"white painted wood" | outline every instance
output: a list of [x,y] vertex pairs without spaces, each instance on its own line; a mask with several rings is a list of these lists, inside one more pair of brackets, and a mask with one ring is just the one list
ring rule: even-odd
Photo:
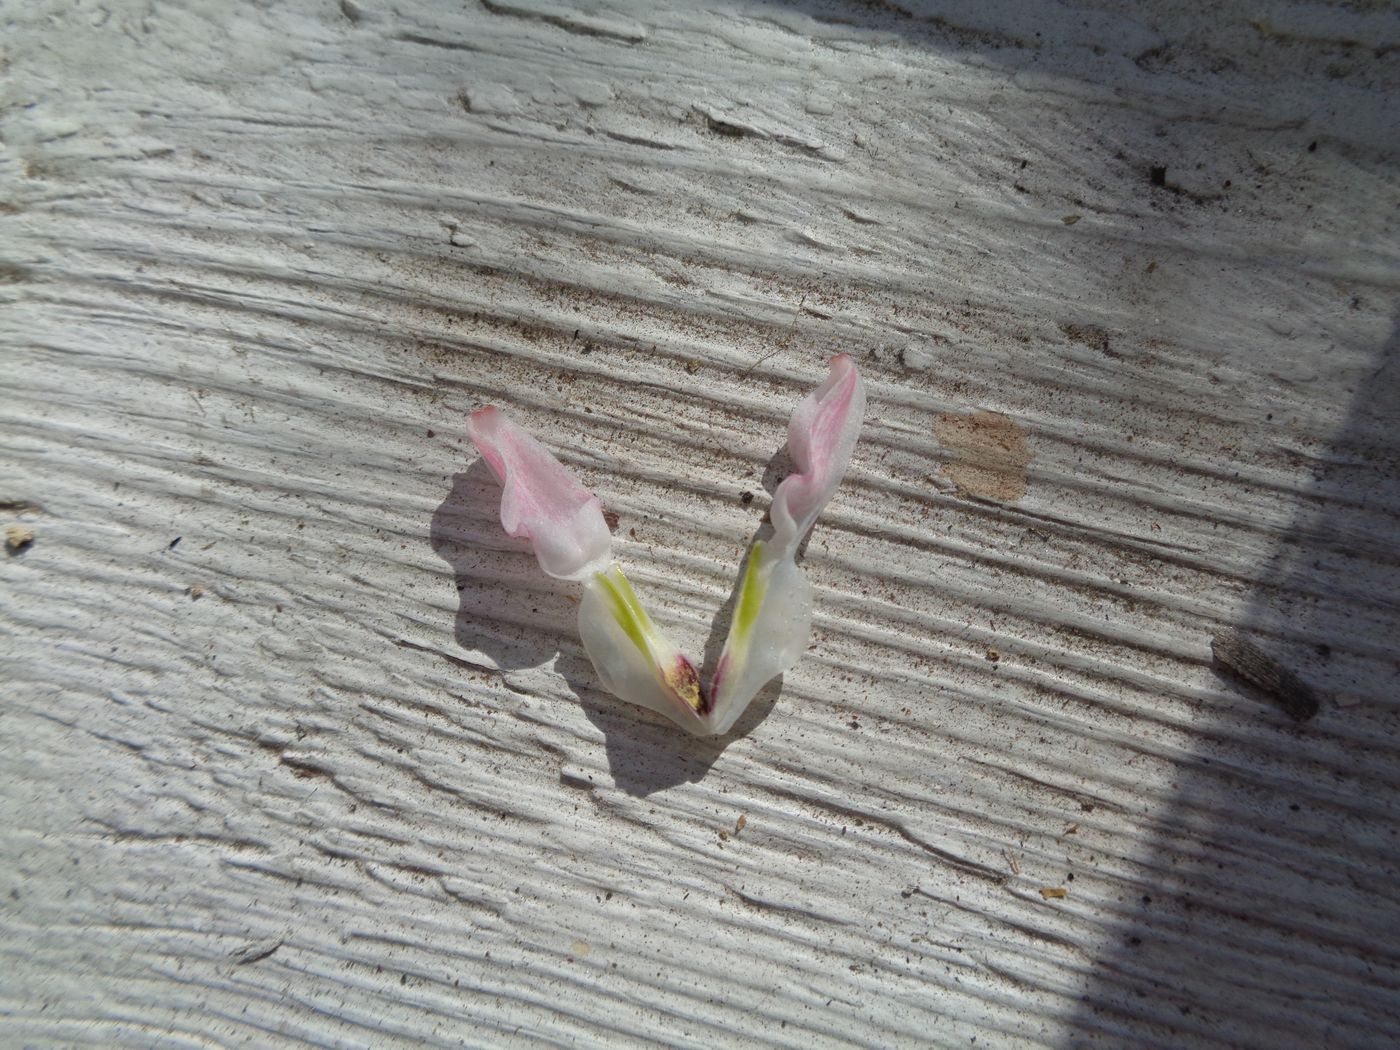
[[[1400,17],[1384,3],[1120,4],[725,2],[216,4],[7,2],[0,138],[2,514],[35,539],[4,559],[0,1041],[6,1045],[179,1046],[1387,1046],[1400,1038],[1397,707],[1400,325],[1396,147]],[[730,741],[709,745],[599,693],[573,630],[574,598],[495,524],[494,487],[463,441],[464,413],[487,401],[509,406],[571,463],[617,515],[621,559],[668,631],[712,658],[724,631],[712,623],[775,480],[786,415],[836,349],[860,359],[872,405],[851,475],[813,535],[804,564],[818,594],[813,648]],[[1209,637],[1227,624],[1247,634],[1329,694],[1319,717],[1301,726],[1210,670]]]

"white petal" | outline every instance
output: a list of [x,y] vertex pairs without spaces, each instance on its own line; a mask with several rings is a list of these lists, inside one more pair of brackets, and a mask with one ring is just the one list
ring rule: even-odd
[[[699,683],[693,667],[676,646],[656,628],[639,605],[634,608],[640,620],[630,632],[619,619],[609,592],[606,575],[617,581],[622,576],[614,565],[607,574],[596,574],[586,582],[578,614],[579,631],[585,648],[604,687],[622,700],[659,712],[696,735],[706,735],[711,732],[705,719],[684,701],[672,685],[680,673],[686,680],[681,686],[694,685],[693,701],[699,699]],[[644,637],[640,643],[636,634],[639,629]]]

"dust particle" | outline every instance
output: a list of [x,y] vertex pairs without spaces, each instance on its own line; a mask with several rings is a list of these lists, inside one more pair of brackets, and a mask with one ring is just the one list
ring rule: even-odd
[[1073,342],[1086,346],[1106,354],[1110,353],[1111,347],[1109,334],[1107,330],[1097,325],[1068,323],[1061,323],[1060,327],[1065,336]]

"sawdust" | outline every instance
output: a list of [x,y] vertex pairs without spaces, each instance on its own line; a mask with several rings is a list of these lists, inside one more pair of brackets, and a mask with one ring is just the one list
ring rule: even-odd
[[971,414],[941,413],[934,419],[935,436],[953,455],[945,470],[961,494],[1010,503],[1024,497],[1027,487],[1028,465],[1033,457],[1025,428],[1004,414],[981,410]]

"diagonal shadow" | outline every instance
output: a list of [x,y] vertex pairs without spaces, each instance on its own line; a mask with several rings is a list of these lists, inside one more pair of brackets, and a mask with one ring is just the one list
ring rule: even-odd
[[[1278,1045],[1261,1036],[1286,1026],[1298,1047],[1400,1046],[1400,835],[1400,749],[1395,738],[1400,680],[1400,454],[1393,431],[1400,399],[1400,316],[1397,311],[1391,335],[1313,480],[1287,533],[1264,570],[1237,627],[1264,651],[1324,691],[1321,712],[1301,725],[1256,691],[1221,680],[1227,700],[1216,722],[1245,740],[1232,769],[1212,769],[1209,758],[1191,764],[1140,865],[1162,888],[1139,899],[1098,959],[1074,1027],[1080,1033],[1102,1028],[1110,1018],[1130,1018],[1133,1032],[1169,1032],[1176,1045]],[[1230,879],[1221,878],[1219,856],[1241,859]]]
[[430,543],[436,554],[450,565],[459,602],[452,629],[457,648],[486,656],[494,667],[507,671],[540,666],[556,654],[554,639],[564,630],[572,631],[576,605],[570,598],[567,585],[544,575],[526,544],[508,537],[499,523],[500,486],[484,461],[476,460],[466,471],[454,474],[450,491],[434,512],[430,525]]

